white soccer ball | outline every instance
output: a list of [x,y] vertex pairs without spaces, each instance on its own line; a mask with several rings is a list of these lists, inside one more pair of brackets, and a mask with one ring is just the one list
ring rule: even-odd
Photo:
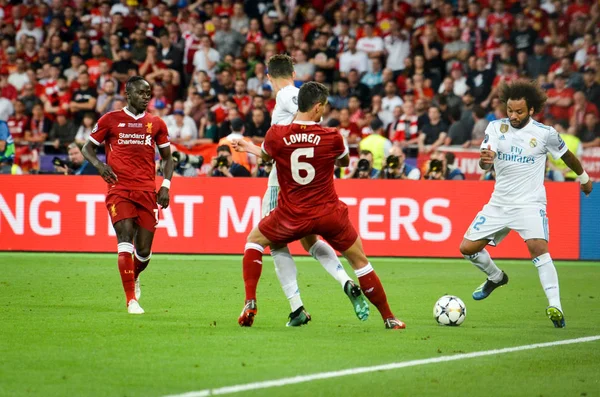
[[451,295],[444,295],[434,304],[433,314],[435,319],[440,325],[453,326],[458,326],[464,322],[467,312],[464,302],[458,297]]

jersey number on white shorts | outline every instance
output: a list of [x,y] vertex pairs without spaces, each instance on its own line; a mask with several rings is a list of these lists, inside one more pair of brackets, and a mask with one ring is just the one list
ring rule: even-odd
[[[302,185],[306,185],[310,183],[315,177],[315,169],[310,163],[298,161],[300,157],[313,158],[314,156],[314,148],[301,148],[293,151],[291,157],[291,169],[293,180]],[[306,171],[306,176],[303,178],[300,174],[301,169],[302,170]]]

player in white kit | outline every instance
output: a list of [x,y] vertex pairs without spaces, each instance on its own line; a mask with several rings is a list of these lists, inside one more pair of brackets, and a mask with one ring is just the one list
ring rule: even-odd
[[[271,125],[287,125],[291,124],[298,110],[298,94],[299,90],[294,84],[295,73],[292,59],[286,55],[275,55],[269,59],[267,67],[268,71],[268,77],[276,94],[276,105],[272,114]],[[304,249],[320,262],[327,272],[339,282],[351,302],[356,315],[361,320],[367,320],[369,313],[369,306],[360,288],[348,275],[341,264],[334,250],[325,242],[313,235],[305,237],[301,241]],[[277,275],[285,295],[291,305],[291,312],[287,326],[300,326],[310,321],[310,316],[304,308],[299,292],[296,266],[287,246],[271,249]],[[259,264],[254,264],[255,269],[244,269],[244,277],[246,289],[246,302],[238,321],[241,326],[251,326],[257,312],[256,305],[256,299],[251,298],[256,295],[256,285],[260,276]],[[266,216],[277,207],[279,191],[279,186],[276,171],[276,164],[274,164],[268,179],[268,186],[262,202],[262,217]]]
[[460,247],[461,254],[488,275],[485,282],[473,292],[473,299],[480,300],[487,298],[494,289],[508,283],[508,276],[496,266],[485,247],[499,244],[511,230],[517,231],[527,245],[533,264],[537,267],[541,283],[549,302],[546,313],[556,328],[565,328],[565,320],[560,300],[558,277],[548,249],[549,232],[546,214],[546,196],[544,181],[547,153],[556,159],[560,158],[578,175],[582,190],[587,196],[592,190],[592,183],[577,158],[568,148],[555,129],[533,120],[531,116],[538,113],[544,106],[547,97],[535,82],[519,80],[509,85],[502,85],[499,98],[507,107],[508,118],[491,122],[485,132],[485,138],[481,145],[480,165],[485,171],[494,166],[496,174],[495,188],[490,200],[476,216],[466,233]]

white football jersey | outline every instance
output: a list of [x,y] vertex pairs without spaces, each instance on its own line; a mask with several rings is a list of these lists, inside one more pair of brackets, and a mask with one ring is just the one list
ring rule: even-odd
[[[287,125],[291,124],[294,117],[298,110],[298,98],[299,88],[292,85],[288,85],[277,92],[276,100],[276,104],[271,117],[271,125]],[[279,186],[275,164],[274,164],[268,180],[268,186]]]
[[551,154],[554,159],[560,158],[567,152],[568,148],[555,129],[531,119],[526,126],[520,129],[516,129],[511,126],[508,118],[491,122],[485,130],[485,138],[481,145],[481,149],[489,147],[496,153],[494,164],[496,175],[495,189],[488,204],[502,207],[517,208],[546,206],[546,192],[544,186],[547,153]]

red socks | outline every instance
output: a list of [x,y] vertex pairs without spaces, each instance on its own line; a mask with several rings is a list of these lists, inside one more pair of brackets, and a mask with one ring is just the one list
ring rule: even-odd
[[357,270],[355,272],[358,278],[360,286],[364,294],[372,304],[376,306],[384,320],[390,318],[394,317],[394,316],[389,306],[385,292],[380,280],[369,262],[367,266]]
[[144,271],[148,265],[152,255],[151,253],[146,257],[142,257],[138,255],[137,251],[135,251],[133,261],[134,259],[134,275],[136,280],[140,274],[140,273]]
[[246,300],[256,300],[256,295],[257,285],[261,275],[262,269],[262,257],[264,252],[264,248],[258,244],[250,243],[246,243],[243,261],[243,277],[245,286]]
[[124,290],[125,292],[127,305],[131,299],[135,300],[135,275],[134,264],[132,256],[133,250],[133,244],[129,243],[118,243],[118,265]]

